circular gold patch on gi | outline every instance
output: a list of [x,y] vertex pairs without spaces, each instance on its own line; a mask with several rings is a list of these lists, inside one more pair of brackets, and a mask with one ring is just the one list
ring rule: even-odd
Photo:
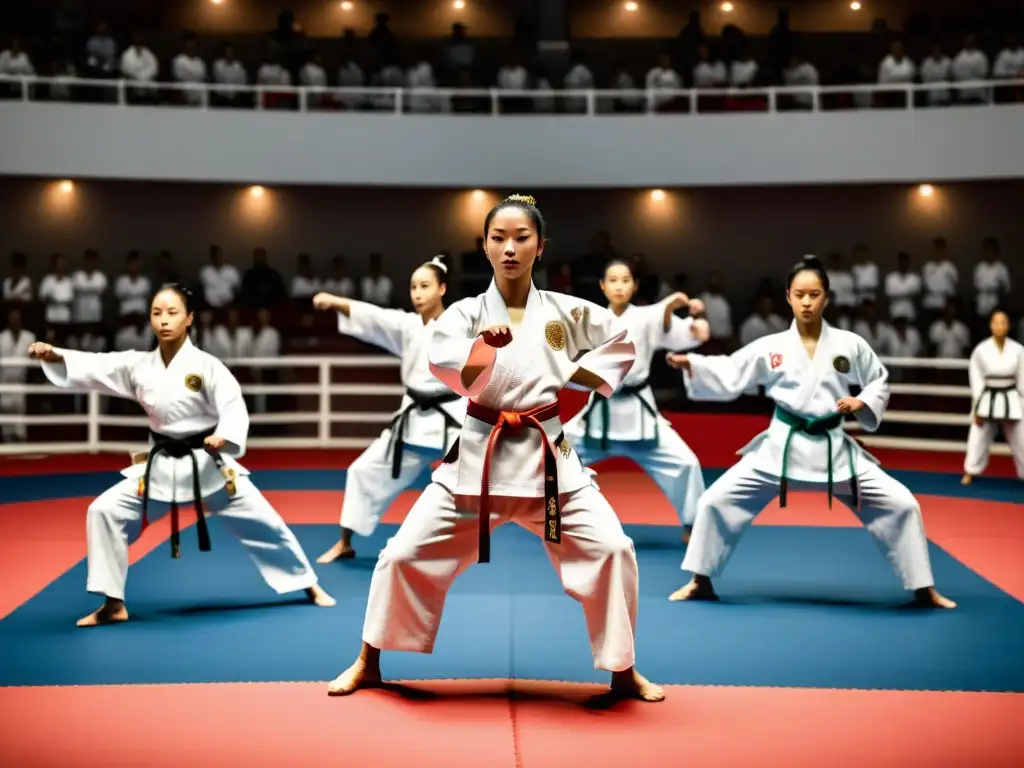
[[834,358],[833,363],[835,370],[841,373],[845,374],[849,372],[851,367],[850,360],[846,357],[841,355]]
[[550,348],[556,351],[562,351],[566,345],[566,335],[564,327],[560,322],[552,321],[547,324],[545,328],[545,339]]
[[203,379],[201,375],[197,374],[188,374],[185,378],[185,386],[190,390],[197,393],[203,388]]

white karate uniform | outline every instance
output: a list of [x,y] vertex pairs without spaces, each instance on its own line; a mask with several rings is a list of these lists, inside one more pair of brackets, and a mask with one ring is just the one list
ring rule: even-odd
[[296,275],[292,278],[290,294],[291,298],[296,299],[302,299],[311,298],[323,289],[323,285],[319,278],[300,275]]
[[351,278],[344,277],[340,279],[330,278],[324,281],[324,285],[323,290],[337,296],[348,298],[355,297],[355,286]]
[[[250,352],[251,356],[255,358],[271,358],[280,356],[281,342],[280,333],[273,327],[267,326],[253,332],[252,342]],[[253,410],[258,413],[267,413],[267,394],[260,393],[253,395]],[[263,383],[267,381],[267,369],[260,367],[252,369],[256,382]]]
[[209,264],[200,269],[200,281],[203,287],[204,297],[208,305],[213,308],[221,308],[231,304],[240,285],[240,277],[238,271],[234,266],[226,264],[219,267]]
[[[429,354],[431,371],[452,390],[489,408],[522,412],[553,403],[579,366],[605,381],[599,392],[610,397],[634,364],[634,348],[624,332],[610,335],[614,316],[605,309],[577,298],[531,288],[521,325],[512,324],[500,293],[493,282],[485,294],[456,302],[438,321]],[[433,480],[381,554],[370,586],[363,640],[378,649],[430,652],[433,647],[446,595],[455,577],[477,559],[482,469],[492,425],[467,416],[459,437],[458,454],[434,472]],[[628,670],[634,663],[634,639],[638,592],[638,571],[634,549],[616,515],[565,441],[554,447],[561,512],[561,542],[545,545],[567,593],[583,605],[596,668],[614,671]],[[556,441],[562,426],[557,416],[542,423],[544,436],[530,428],[504,435],[495,447],[489,482],[491,529],[511,521],[539,534],[547,529],[543,502],[545,477],[541,468],[542,440]],[[499,323],[512,327],[513,342],[501,349],[488,348],[478,334]],[[470,359],[487,365],[470,387],[463,386],[460,373]]]
[[859,303],[856,281],[852,271],[837,270],[828,272],[830,287],[831,301],[836,307],[848,309],[857,307]]
[[739,334],[739,343],[744,346],[762,337],[785,330],[787,326],[786,322],[778,315],[773,313],[765,317],[756,313],[747,318],[741,326]]
[[[369,536],[375,531],[384,512],[404,490],[408,489],[426,467],[431,466],[445,455],[458,435],[459,428],[465,420],[466,400],[461,398],[436,405],[448,418],[434,408],[420,409],[409,392],[421,399],[452,395],[451,391],[430,372],[428,355],[436,324],[433,319],[425,323],[417,313],[381,308],[367,302],[350,301],[350,315],[338,314],[338,332],[380,347],[401,360],[401,382],[407,391],[392,418],[392,423],[347,469],[340,525],[362,536]],[[394,476],[395,452],[399,438],[404,444],[399,452],[398,477]],[[395,428],[402,424],[401,435],[395,435]]]
[[73,275],[72,281],[74,292],[73,319],[77,323],[98,323],[102,321],[103,312],[102,295],[106,290],[108,283],[106,275],[98,270],[91,272],[80,270]]
[[885,352],[880,349],[875,349],[879,354],[888,355],[895,358],[912,358],[920,356],[923,348],[923,344],[921,335],[917,329],[911,326],[907,326],[905,335],[901,336],[895,328],[892,329],[892,347]]
[[243,326],[237,327],[233,331],[224,325],[218,325],[203,335],[202,348],[207,352],[220,360],[242,359],[253,356],[254,335],[251,328]]
[[[923,61],[920,72],[922,83],[931,85],[936,84],[949,83],[951,79],[952,62],[950,58],[944,55],[935,59],[930,56]],[[935,85],[927,90],[928,103],[932,105],[944,105],[949,104],[951,97],[949,88]]]
[[911,272],[904,273],[898,272],[891,272],[886,276],[885,285],[885,292],[890,302],[889,314],[891,318],[904,317],[911,321],[915,320],[917,316],[916,301],[921,294],[922,286],[922,279],[917,273]]
[[978,316],[988,318],[999,304],[1003,296],[1009,295],[1011,284],[1009,270],[1001,260],[992,262],[979,262],[975,267],[973,277],[974,286],[976,291],[976,308]]
[[876,300],[879,286],[879,271],[877,266],[874,262],[856,263],[852,268],[852,272],[854,277],[857,295],[857,303],[860,304],[866,299]]
[[[185,84],[204,84],[207,80],[207,66],[204,60],[197,56],[190,56],[183,52],[177,55],[172,62],[172,70],[174,78],[177,82]],[[191,88],[184,91],[184,100],[190,105],[201,105],[203,101],[203,91],[199,88]]]
[[692,525],[699,497],[705,489],[699,459],[659,411],[653,392],[648,384],[652,356],[659,350],[685,351],[700,345],[692,336],[693,319],[673,317],[668,331],[664,330],[665,301],[649,306],[629,305],[612,323],[612,333],[624,331],[635,346],[636,358],[619,391],[608,400],[591,393],[585,408],[565,426],[565,435],[572,442],[583,464],[588,467],[603,459],[615,456],[628,457],[646,471],[673,505],[683,525]]
[[[10,329],[4,329],[0,334],[0,383],[10,385],[27,383],[28,367],[3,364],[8,359],[26,359],[29,346],[36,341],[35,335],[23,329],[16,338]],[[11,415],[25,415],[27,408],[27,395],[23,393],[5,393],[0,393],[0,413]],[[0,432],[5,440],[25,440],[27,436],[27,428],[25,424],[4,424]]]
[[154,340],[154,336],[149,326],[136,327],[131,325],[120,328],[116,333],[114,339],[114,350],[119,352],[128,351],[146,351],[152,348]]
[[862,319],[859,319],[853,323],[852,332],[864,339],[875,353],[880,356],[895,355],[894,350],[897,342],[895,329],[887,323],[879,321],[872,324]]
[[141,275],[133,277],[127,274],[122,274],[116,279],[114,293],[119,302],[119,311],[121,316],[134,315],[148,315],[152,290],[152,284],[148,277]]
[[371,303],[383,307],[390,305],[393,289],[393,285],[391,279],[384,275],[381,275],[375,278],[369,276],[365,277],[361,280],[361,299],[365,302]]
[[950,260],[940,262],[930,261],[923,266],[922,272],[925,294],[922,302],[924,307],[931,310],[940,310],[944,308],[948,301],[956,296],[959,276],[958,270]]
[[32,289],[32,280],[27,276],[23,276],[16,280],[11,277],[4,278],[2,286],[2,297],[5,302],[28,302],[32,301],[33,294]]
[[936,357],[950,359],[961,359],[965,357],[965,351],[970,342],[970,331],[963,322],[956,320],[949,324],[941,319],[934,321],[929,330],[929,341],[936,347]]
[[[235,460],[244,455],[250,420],[236,379],[223,364],[187,341],[166,367],[158,351],[97,354],[60,349],[64,363],[43,363],[43,372],[57,387],[93,391],[138,402],[146,412],[152,432],[180,439],[210,430],[227,441],[221,455],[225,467],[236,473],[236,494],[228,495],[224,476],[206,450],[194,450],[204,508],[220,517],[224,526],[240,540],[270,588],[281,594],[312,587],[318,580],[296,537],[248,477],[249,472]],[[90,503],[87,515],[88,561],[87,591],[124,600],[129,545],[142,533],[142,502],[138,483],[145,476],[146,462],[138,461],[122,471],[123,479]],[[162,514],[173,500],[182,505],[193,501],[192,459],[159,454],[153,458],[148,487],[150,502],[147,516],[151,521]]]
[[47,323],[52,324],[65,324],[71,322],[71,309],[74,296],[74,285],[70,275],[59,276],[55,274],[48,274],[43,277],[39,287],[39,300],[45,304],[44,316]]
[[705,303],[705,315],[709,323],[711,339],[730,339],[733,334],[733,326],[731,312],[731,307],[728,301],[723,295],[705,292],[698,298]]
[[[779,495],[781,478],[787,476],[790,489],[823,489],[828,480],[830,446],[835,497],[850,506],[871,533],[908,591],[934,585],[919,504],[907,488],[891,477],[846,432],[841,423],[818,438],[796,430],[792,435],[784,471],[784,448],[792,430],[780,419],[779,407],[803,419],[828,417],[836,413],[836,400],[850,396],[851,384],[863,388],[857,397],[866,405],[855,415],[865,431],[874,432],[880,424],[889,398],[888,372],[863,338],[824,323],[813,359],[807,356],[794,322],[789,330],[760,339],[730,356],[690,356],[692,372],[683,375],[691,399],[730,401],[752,384],[764,385],[767,396],[778,405],[769,427],[739,452],[743,457],[703,494],[682,569],[711,578],[722,571],[744,531],[764,507]],[[851,477],[855,477],[860,504],[853,504]]]
[[1001,351],[991,337],[977,345],[971,356],[968,370],[972,397],[972,416],[980,416],[983,420],[981,427],[972,421],[969,431],[964,468],[965,473],[974,476],[982,474],[987,466],[991,447],[995,439],[998,424],[1002,424],[1003,432],[1012,454],[1018,477],[1024,479],[1024,427],[1022,409],[1024,394],[1024,346],[1007,338]]

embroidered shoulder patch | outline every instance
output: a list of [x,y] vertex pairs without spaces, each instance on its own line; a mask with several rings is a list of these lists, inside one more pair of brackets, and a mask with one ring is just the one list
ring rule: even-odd
[[834,358],[833,363],[835,370],[841,373],[845,374],[849,372],[851,367],[850,361],[846,356],[839,355]]
[[566,343],[566,333],[562,323],[555,321],[550,321],[545,328],[545,339],[550,348],[556,351],[561,351],[565,349]]
[[781,354],[776,353],[770,355],[770,366],[773,371],[782,365],[783,358]]
[[201,375],[197,374],[188,374],[185,378],[185,386],[190,390],[197,393],[202,389],[204,381]]

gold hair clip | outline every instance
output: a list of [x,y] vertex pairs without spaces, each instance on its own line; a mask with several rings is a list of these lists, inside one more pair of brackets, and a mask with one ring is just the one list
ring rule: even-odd
[[509,203],[517,202],[536,207],[537,201],[533,196],[520,194],[514,194],[507,197],[504,202]]

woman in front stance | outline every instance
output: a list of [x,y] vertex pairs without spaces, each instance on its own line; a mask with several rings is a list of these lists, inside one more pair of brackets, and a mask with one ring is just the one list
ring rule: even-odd
[[[670,364],[683,370],[688,395],[695,400],[732,400],[752,385],[761,385],[777,406],[769,428],[739,452],[744,456],[702,495],[691,539],[681,568],[694,574],[692,580],[670,596],[670,600],[716,599],[710,579],[724,568],[744,530],[776,495],[784,507],[791,484],[819,489],[826,485],[830,506],[833,494],[850,507],[871,533],[907,589],[913,591],[919,605],[952,609],[956,604],[935,591],[920,506],[907,488],[886,474],[843,429],[843,417],[852,413],[866,431],[875,431],[880,425],[889,396],[887,372],[865,340],[855,334],[830,326],[821,318],[828,301],[829,279],[818,258],[808,257],[794,267],[789,276],[787,298],[796,319],[789,330],[760,338],[730,356],[669,355]],[[862,388],[857,397],[850,396],[851,385]]]
[[296,538],[235,459],[244,455],[250,421],[238,382],[222,362],[193,346],[187,335],[193,320],[189,292],[177,285],[160,289],[151,302],[150,324],[159,342],[156,350],[95,353],[59,349],[37,341],[28,353],[41,361],[45,376],[58,387],[94,391],[139,402],[150,420],[150,451],[133,456],[133,465],[122,471],[124,479],[91,502],[87,514],[88,591],[105,596],[104,605],[77,623],[82,627],[128,620],[128,612],[124,603],[129,546],[156,515],[170,508],[172,557],[180,557],[178,504],[195,502],[200,550],[210,550],[203,507],[218,515],[226,528],[242,542],[267,584],[280,595],[302,589],[317,606],[331,606],[336,603],[318,584],[317,577]]
[[612,395],[634,363],[634,349],[623,331],[612,336],[613,315],[602,308],[575,298],[534,288],[531,272],[544,247],[544,222],[531,197],[513,196],[500,203],[485,219],[486,253],[496,275],[486,294],[456,302],[439,318],[429,351],[430,369],[455,392],[471,398],[460,436],[400,528],[380,555],[371,583],[360,656],[328,686],[330,695],[344,695],[381,682],[379,656],[382,649],[431,653],[448,591],[455,578],[475,560],[489,561],[490,530],[511,521],[541,535],[567,593],[583,605],[596,667],[612,671],[612,689],[617,695],[658,702],[665,694],[634,670],[634,637],[638,595],[638,571],[634,549],[616,516],[561,433],[557,395],[567,385]]
[[970,358],[968,371],[972,400],[972,422],[969,430],[962,482],[966,486],[987,467],[990,450],[996,436],[997,424],[1001,423],[1006,440],[1010,448],[1018,477],[1024,480],[1024,427],[1022,423],[1022,399],[1024,395],[1024,346],[1008,337],[1011,325],[1008,315],[998,309],[992,314],[990,322],[991,337],[977,345]]
[[454,393],[430,372],[428,351],[437,321],[444,310],[447,268],[440,256],[418,268],[411,276],[410,293],[415,313],[384,309],[368,303],[322,293],[312,298],[316,309],[337,311],[340,332],[381,347],[401,359],[401,379],[406,391],[401,404],[390,425],[347,469],[341,521],[341,539],[317,559],[320,564],[353,557],[352,535],[369,536],[375,531],[383,514],[400,493],[408,488],[424,469],[443,457],[458,435],[466,410],[465,399]]
[[638,307],[630,303],[637,287],[630,264],[617,260],[607,264],[600,286],[609,302],[609,309],[615,316],[612,331],[626,331],[636,350],[636,359],[621,388],[609,399],[593,392],[584,410],[565,426],[565,434],[572,442],[583,464],[589,466],[603,459],[615,456],[628,457],[641,466],[658,485],[676,510],[687,537],[696,513],[698,499],[705,489],[698,458],[659,411],[648,381],[653,353],[659,349],[682,351],[697,347],[709,338],[708,321],[678,318],[673,314],[676,309],[688,306],[691,316],[703,311],[702,302],[677,292],[655,305]]

